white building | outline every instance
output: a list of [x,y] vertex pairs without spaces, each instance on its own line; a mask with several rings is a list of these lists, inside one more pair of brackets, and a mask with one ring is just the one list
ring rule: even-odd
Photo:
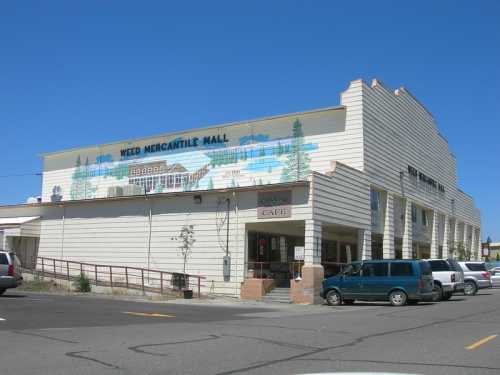
[[[176,271],[182,270],[178,236],[183,225],[192,225],[196,241],[186,271],[206,277],[205,290],[251,298],[257,297],[274,285],[288,285],[299,266],[294,259],[304,249],[302,281],[291,281],[291,295],[296,302],[313,302],[324,274],[335,272],[339,264],[358,259],[451,257],[460,242],[477,259],[480,248],[480,214],[472,199],[457,187],[456,160],[429,113],[404,87],[392,92],[375,79],[371,85],[355,79],[341,95],[340,106],[133,140],[45,154],[41,204],[0,207],[0,238],[4,248],[27,252],[25,242],[40,256],[105,264],[126,265]],[[227,252],[230,257],[230,278],[223,278],[223,259]]]

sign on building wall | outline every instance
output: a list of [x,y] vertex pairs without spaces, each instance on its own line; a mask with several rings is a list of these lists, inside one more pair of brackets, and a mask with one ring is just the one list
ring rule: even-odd
[[[44,190],[48,193],[45,199],[52,199],[50,193],[54,188],[58,191],[57,200],[72,200],[101,198],[120,195],[146,194],[186,191],[194,191],[245,186],[257,186],[306,179],[311,170],[311,153],[320,150],[317,141],[310,141],[307,137],[342,130],[345,125],[345,113],[334,110],[266,120],[224,128],[224,133],[212,128],[173,136],[167,136],[95,147],[91,149],[46,156],[44,160]],[[273,212],[267,210],[262,216],[289,217],[289,210],[285,209]]]
[[303,261],[305,256],[305,253],[304,246],[295,246],[294,249],[294,259],[297,261]]
[[278,191],[258,192],[257,215],[258,219],[287,218],[291,217],[292,213],[292,190],[286,190],[282,191]]

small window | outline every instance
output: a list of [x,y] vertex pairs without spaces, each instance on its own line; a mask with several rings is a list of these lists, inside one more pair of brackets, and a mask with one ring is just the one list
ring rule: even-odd
[[384,277],[388,276],[388,263],[384,262],[380,262],[375,263],[364,263],[362,272],[364,277]]
[[445,271],[449,271],[451,270],[449,265],[446,261],[442,260],[432,260],[434,261],[429,261],[429,263],[433,272]]
[[471,271],[486,271],[486,267],[484,263],[466,263],[466,267]]
[[420,261],[419,264],[422,276],[423,275],[430,275],[432,274],[432,270],[430,265],[429,263],[425,261]]
[[417,208],[415,204],[412,204],[411,207],[411,218],[413,223],[416,223],[417,221]]
[[428,222],[427,211],[424,209],[422,209],[422,225],[424,226],[428,226]]
[[380,207],[380,192],[376,190],[372,189],[371,190],[371,210],[374,211],[378,211]]
[[7,254],[1,253],[0,254],[0,264],[4,265],[8,265],[9,264],[8,259],[6,255]]
[[395,263],[391,263],[391,276],[411,276],[413,275],[413,271],[412,264],[407,262],[393,262]]

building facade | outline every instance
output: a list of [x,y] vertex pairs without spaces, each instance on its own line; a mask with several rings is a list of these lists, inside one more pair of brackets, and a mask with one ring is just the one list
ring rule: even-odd
[[[465,255],[476,259],[480,256],[481,230],[480,214],[471,197],[457,188],[456,159],[438,130],[431,114],[403,87],[392,92],[375,79],[370,85],[357,79],[342,93],[339,106],[123,142],[45,154],[41,203],[0,208],[0,218],[30,217],[30,225],[40,226],[35,246],[37,255],[79,261],[153,268],[174,271],[182,270],[182,258],[179,253],[179,233],[184,226],[192,226],[195,241],[186,272],[206,277],[205,291],[257,299],[275,285],[288,286],[294,302],[314,303],[322,276],[336,272],[342,264],[356,259],[387,258],[433,258]],[[6,248],[23,247],[3,230],[0,220],[0,236]]]

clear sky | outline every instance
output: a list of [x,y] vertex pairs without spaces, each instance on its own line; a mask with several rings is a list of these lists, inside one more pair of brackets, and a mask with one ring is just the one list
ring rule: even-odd
[[459,185],[473,196],[482,213],[483,233],[500,242],[500,0],[461,1],[233,1],[26,1],[0,1],[0,204],[23,203],[28,196],[40,194],[40,153],[270,115],[335,105],[339,104],[339,94],[352,79],[362,78],[368,81],[376,77],[392,88],[406,86],[433,114],[457,159]]

